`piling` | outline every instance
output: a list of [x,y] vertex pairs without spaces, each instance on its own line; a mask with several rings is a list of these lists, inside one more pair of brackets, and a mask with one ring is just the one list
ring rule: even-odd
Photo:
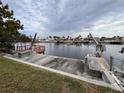
[[110,57],[110,71],[112,71],[113,61],[113,57],[111,55]]

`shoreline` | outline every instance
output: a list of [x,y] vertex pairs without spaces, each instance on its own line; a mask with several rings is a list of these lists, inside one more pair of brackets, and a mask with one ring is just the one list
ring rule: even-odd
[[[73,45],[80,44],[95,44],[92,42],[63,42],[51,41],[37,41],[34,43],[51,43],[64,44],[75,44]],[[101,42],[99,43],[105,44],[118,45],[124,45],[124,42]]]

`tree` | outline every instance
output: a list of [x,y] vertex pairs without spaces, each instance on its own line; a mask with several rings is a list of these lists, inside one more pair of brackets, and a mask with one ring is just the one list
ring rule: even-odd
[[52,36],[49,36],[49,39],[52,39]]
[[23,24],[22,26],[21,21],[15,18],[14,17],[14,11],[9,9],[8,4],[4,5],[0,0],[0,47],[8,49],[11,49],[12,48],[12,44],[16,41],[20,41],[18,40],[20,36],[26,37],[25,36],[20,34],[19,31],[19,30],[23,30]]

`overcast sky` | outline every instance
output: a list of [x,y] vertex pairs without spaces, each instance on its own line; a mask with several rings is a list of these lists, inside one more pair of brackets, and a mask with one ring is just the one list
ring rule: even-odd
[[4,4],[8,3],[8,4],[13,11],[14,9],[15,15],[15,17],[21,20],[24,25],[24,29],[22,32],[28,35],[34,35],[35,31],[36,32],[41,36],[43,37],[51,35],[69,35],[76,36],[80,34],[83,36],[87,35],[90,31],[94,36],[112,36],[117,35],[124,36],[124,0],[1,0],[5,3]]

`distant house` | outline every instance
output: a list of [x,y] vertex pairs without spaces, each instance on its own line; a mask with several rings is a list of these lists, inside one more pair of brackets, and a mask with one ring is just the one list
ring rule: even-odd
[[124,45],[124,37],[121,37],[121,41]]
[[115,39],[108,37],[101,37],[100,41],[109,42],[110,42]]
[[102,42],[111,43],[118,43],[118,44],[124,41],[124,38],[119,36],[116,36],[112,37],[101,37],[100,41]]

